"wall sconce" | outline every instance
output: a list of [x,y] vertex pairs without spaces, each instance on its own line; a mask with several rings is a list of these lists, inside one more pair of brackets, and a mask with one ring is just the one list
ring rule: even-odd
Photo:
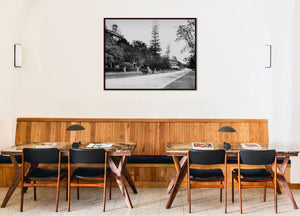
[[14,67],[21,67],[22,65],[22,48],[21,44],[14,44]]
[[267,49],[269,59],[268,57],[268,65],[264,67],[267,69],[267,68],[271,68],[272,66],[272,45],[268,44],[266,45],[265,45]]

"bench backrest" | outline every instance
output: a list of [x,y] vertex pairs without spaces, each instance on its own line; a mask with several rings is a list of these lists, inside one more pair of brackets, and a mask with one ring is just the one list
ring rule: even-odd
[[74,142],[74,132],[66,131],[67,127],[73,124],[81,124],[86,130],[76,132],[77,141],[88,142],[136,142],[137,146],[134,152],[135,155],[166,155],[166,142],[222,142],[226,141],[226,134],[216,131],[221,127],[227,125],[231,126],[236,129],[237,133],[229,133],[228,138],[229,142],[264,143],[269,143],[268,120],[264,119],[119,119],[61,118],[17,118],[16,145],[25,142]]

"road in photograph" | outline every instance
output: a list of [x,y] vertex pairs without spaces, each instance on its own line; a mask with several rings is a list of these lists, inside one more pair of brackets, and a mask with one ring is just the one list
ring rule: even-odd
[[152,89],[162,89],[184,76],[190,72],[191,72],[191,69],[184,68],[184,69],[177,71],[163,73],[155,74],[142,75],[138,76],[122,78],[114,79],[107,79],[105,80],[107,89],[122,89],[126,88],[133,89],[145,89],[143,88]]

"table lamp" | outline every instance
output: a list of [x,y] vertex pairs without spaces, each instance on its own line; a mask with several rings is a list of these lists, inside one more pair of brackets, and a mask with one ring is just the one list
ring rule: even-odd
[[72,147],[73,148],[78,148],[80,143],[82,142],[78,142],[77,144],[76,139],[76,131],[85,130],[85,128],[83,126],[75,124],[76,125],[72,125],[70,126],[65,130],[70,131],[75,131],[75,142],[73,142]]
[[225,150],[229,150],[231,147],[231,146],[228,142],[228,133],[235,132],[237,131],[233,128],[229,126],[224,126],[218,129],[219,132],[225,132],[226,134],[226,142],[224,142],[224,148]]

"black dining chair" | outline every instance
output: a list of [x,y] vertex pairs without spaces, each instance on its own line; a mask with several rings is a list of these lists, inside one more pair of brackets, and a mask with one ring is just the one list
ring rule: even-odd
[[[187,174],[188,182],[188,195],[189,209],[189,213],[191,213],[191,188],[220,188],[220,202],[222,202],[222,189],[224,189],[224,197],[225,213],[227,213],[227,183],[226,179],[227,173],[227,153],[222,149],[218,150],[190,150],[188,156],[188,176]],[[222,169],[201,169],[191,168],[191,164],[206,165],[224,164],[224,174]],[[219,184],[208,185],[206,184],[200,184],[203,182],[215,182]]]
[[[241,150],[238,154],[238,169],[232,169],[232,202],[234,202],[234,180],[238,182],[239,188],[239,192],[240,212],[242,215],[242,189],[247,188],[264,188],[264,201],[266,201],[266,188],[274,188],[274,197],[275,213],[277,213],[277,169],[276,150]],[[274,171],[273,175],[269,170],[264,168],[254,169],[244,169],[246,168],[241,169],[241,164],[252,165],[272,165]],[[242,182],[260,182],[265,184],[263,185],[243,185]],[[267,182],[272,182],[272,185],[268,185]]]
[[[70,187],[77,187],[77,199],[79,199],[79,187],[95,187],[104,188],[103,195],[103,213],[105,210],[106,194],[106,190],[107,180],[109,177],[110,186],[109,195],[109,199],[111,199],[111,181],[110,170],[107,166],[107,152],[103,149],[69,149],[68,166],[68,211],[70,211]],[[104,164],[104,167],[83,167],[85,166],[75,168],[71,176],[71,164]],[[79,181],[84,181],[84,183]]]
[[[28,187],[34,187],[34,199],[36,202],[36,187],[56,187],[57,190],[56,195],[56,212],[58,211],[59,195],[60,183],[67,174],[67,169],[61,169],[61,155],[60,151],[56,148],[43,149],[33,148],[24,148],[22,155],[22,169],[21,192],[21,202],[20,211],[23,212],[24,189]],[[39,163],[47,164],[52,163],[57,163],[59,168],[38,168]],[[29,163],[33,165],[26,176],[25,174],[26,170],[24,169],[25,163]],[[48,180],[55,180],[55,183],[49,183]],[[40,183],[44,181],[48,181],[44,183]],[[35,182],[38,181],[38,183]]]

